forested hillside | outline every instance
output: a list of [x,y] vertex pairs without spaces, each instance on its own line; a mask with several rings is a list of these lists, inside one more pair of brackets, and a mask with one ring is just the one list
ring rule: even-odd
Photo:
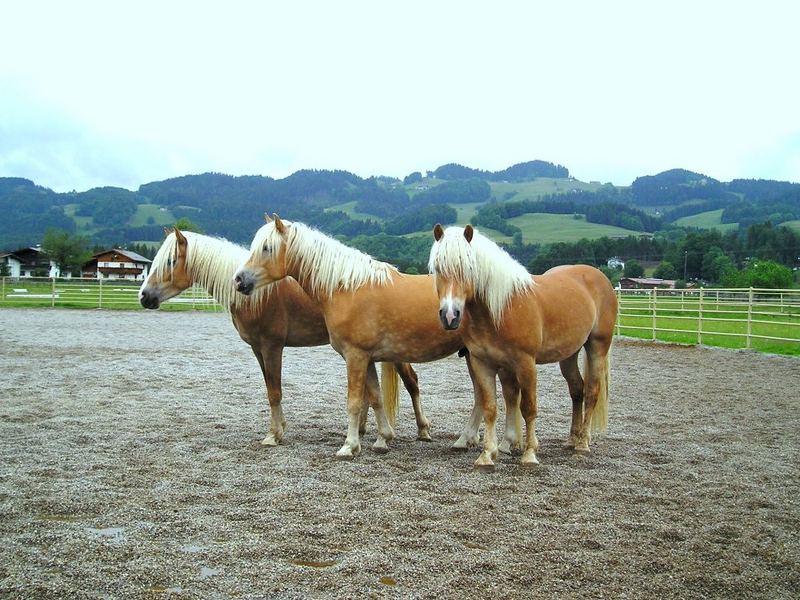
[[[40,242],[47,230],[58,229],[85,237],[92,246],[128,246],[147,254],[163,238],[163,228],[181,219],[207,233],[247,245],[266,213],[276,212],[286,219],[303,221],[406,270],[424,271],[430,245],[429,234],[433,224],[472,223],[508,247],[519,260],[536,271],[559,262],[585,262],[601,265],[610,252],[651,262],[678,260],[682,242],[698,235],[740,267],[750,256],[771,257],[791,267],[799,260],[793,233],[776,225],[800,220],[800,183],[738,179],[726,183],[689,170],[675,169],[637,178],[629,187],[577,181],[562,165],[536,160],[518,164],[499,171],[487,171],[450,163],[425,173],[415,172],[402,179],[382,176],[363,178],[346,171],[302,170],[280,180],[264,176],[234,176],[218,173],[188,175],[141,185],[137,191],[109,187],[59,194],[22,178],[0,178],[0,249],[9,250]],[[703,272],[685,250],[685,275],[700,277]],[[757,227],[769,227],[768,241],[752,242]],[[705,234],[686,225],[690,223],[720,231]],[[559,242],[543,247],[542,242]]]

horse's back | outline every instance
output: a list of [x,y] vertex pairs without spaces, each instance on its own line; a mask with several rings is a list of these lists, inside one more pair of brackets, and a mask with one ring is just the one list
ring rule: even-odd
[[580,292],[571,298],[565,298],[562,291],[560,302],[570,302],[572,310],[579,310],[581,306],[591,307],[595,313],[595,324],[593,331],[596,335],[611,336],[617,316],[618,304],[616,295],[609,279],[598,269],[592,266],[580,265],[563,265],[552,268],[541,275],[533,278],[536,282],[547,283],[551,288],[564,290],[568,287],[573,287]]

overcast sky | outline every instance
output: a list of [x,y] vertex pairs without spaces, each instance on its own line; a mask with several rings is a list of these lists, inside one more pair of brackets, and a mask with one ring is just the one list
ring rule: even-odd
[[59,191],[109,185],[133,188],[153,180],[206,171],[283,177],[301,168],[346,169],[357,174],[402,176],[452,162],[493,171],[534,158],[564,164],[576,178],[627,185],[637,176],[682,166],[724,180],[740,177],[800,181],[800,59],[797,30],[800,2],[685,2],[387,1],[195,2],[47,2],[11,0],[2,3],[3,34],[0,38],[0,176],[22,176]]

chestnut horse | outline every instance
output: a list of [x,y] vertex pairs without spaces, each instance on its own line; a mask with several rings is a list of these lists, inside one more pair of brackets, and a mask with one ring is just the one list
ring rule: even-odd
[[[350,459],[360,451],[358,413],[365,390],[370,384],[366,368],[371,361],[427,362],[449,356],[463,347],[461,333],[442,329],[435,314],[438,301],[431,276],[402,274],[394,266],[376,260],[300,223],[284,222],[276,215],[257,231],[252,244],[250,258],[236,271],[235,282],[237,290],[249,295],[266,285],[289,276],[293,277],[313,300],[319,304],[327,326],[332,347],[346,360],[348,384],[347,406],[348,430],[345,443],[337,453],[337,458]],[[507,407],[506,445],[510,448],[520,445],[521,431],[516,380],[504,370],[500,375]],[[483,412],[476,402],[469,424],[453,448],[465,448],[477,441],[477,432]],[[375,410],[380,442],[384,444],[395,435],[382,410]],[[472,376],[472,367],[467,356],[468,367]]]
[[[237,267],[249,255],[246,249],[221,239],[175,229],[166,238],[154,259],[150,275],[139,291],[140,302],[145,308],[156,309],[165,301],[179,294],[196,283],[204,287],[231,315],[233,323],[240,336],[251,348],[260,366],[266,385],[271,415],[270,432],[261,443],[267,446],[277,446],[283,438],[286,424],[281,405],[282,395],[281,378],[283,347],[305,347],[329,344],[329,337],[319,306],[309,298],[295,280],[288,278],[261,290],[249,298],[236,293],[230,281]],[[429,422],[421,406],[416,374],[409,364],[383,365],[384,399],[388,404],[396,404],[397,394],[395,371],[400,375],[411,397],[418,426],[418,439],[430,441]],[[367,405],[362,409],[360,426],[363,433],[367,414]],[[378,379],[373,363],[370,367],[370,377]]]
[[[438,223],[434,228],[435,241],[430,253],[429,270],[434,275],[439,299],[439,317],[444,330],[460,330],[473,361],[475,391],[482,404],[486,426],[483,449],[475,467],[491,469],[497,453],[494,428],[496,412],[494,378],[499,368],[513,371],[521,389],[521,411],[526,424],[526,447],[521,460],[524,465],[537,464],[535,422],[537,414],[536,364],[558,362],[568,384],[573,410],[568,443],[580,451],[589,451],[590,428],[603,431],[606,427],[609,377],[608,359],[617,313],[617,299],[608,278],[596,268],[584,265],[560,266],[534,277],[502,249],[470,226],[442,228]],[[578,367],[578,353],[585,348],[584,378]]]

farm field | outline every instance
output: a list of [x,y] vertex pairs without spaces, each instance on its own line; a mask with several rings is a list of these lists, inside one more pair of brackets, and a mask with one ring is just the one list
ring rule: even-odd
[[582,214],[578,220],[571,215],[541,213],[530,213],[508,219],[508,223],[515,225],[522,230],[524,243],[548,244],[558,242],[573,242],[584,238],[595,239],[606,236],[611,237],[626,237],[632,235],[648,235],[614,226],[592,223],[588,223]]
[[367,220],[371,220],[382,223],[386,220],[384,218],[374,215],[358,212],[355,208],[358,201],[355,200],[326,208],[325,212],[340,211],[348,215],[351,219],[364,221]]
[[800,220],[795,220],[791,221],[787,221],[783,223],[780,224],[783,226],[785,226],[790,228],[799,233],[800,233]]
[[136,212],[131,219],[129,225],[136,227],[151,224],[147,222],[152,216],[155,225],[168,225],[176,222],[176,220],[171,211],[167,210],[161,211],[159,205],[151,204],[138,204]]
[[717,229],[723,232],[738,229],[738,223],[721,223],[722,209],[717,210],[709,211],[683,217],[676,219],[675,223],[681,226],[694,227],[706,229]]
[[532,181],[516,182],[490,182],[492,196],[499,201],[505,200],[507,196],[513,194],[508,200],[532,200],[544,195],[574,191],[596,191],[603,186],[598,183],[587,183],[575,179],[539,177]]
[[344,365],[330,347],[287,350],[284,360],[284,402],[288,428],[283,446],[261,447],[268,419],[261,375],[249,348],[239,340],[226,314],[8,309],[0,311],[0,369],[3,391],[0,419],[0,597],[213,597],[280,598],[334,597],[437,598],[482,596],[564,598],[794,598],[800,593],[799,445],[800,409],[795,399],[798,359],[747,352],[620,340],[613,345],[609,432],[594,439],[591,454],[579,456],[561,445],[569,426],[570,400],[556,364],[539,367],[539,467],[521,469],[518,457],[502,456],[493,475],[472,471],[477,450],[462,454],[448,450],[467,419],[473,396],[463,359],[455,357],[417,367],[424,406],[432,423],[433,443],[418,442],[409,400],[403,391],[396,437],[385,456],[370,451],[375,435],[371,417],[362,452],[352,463],[332,458],[344,439]]

